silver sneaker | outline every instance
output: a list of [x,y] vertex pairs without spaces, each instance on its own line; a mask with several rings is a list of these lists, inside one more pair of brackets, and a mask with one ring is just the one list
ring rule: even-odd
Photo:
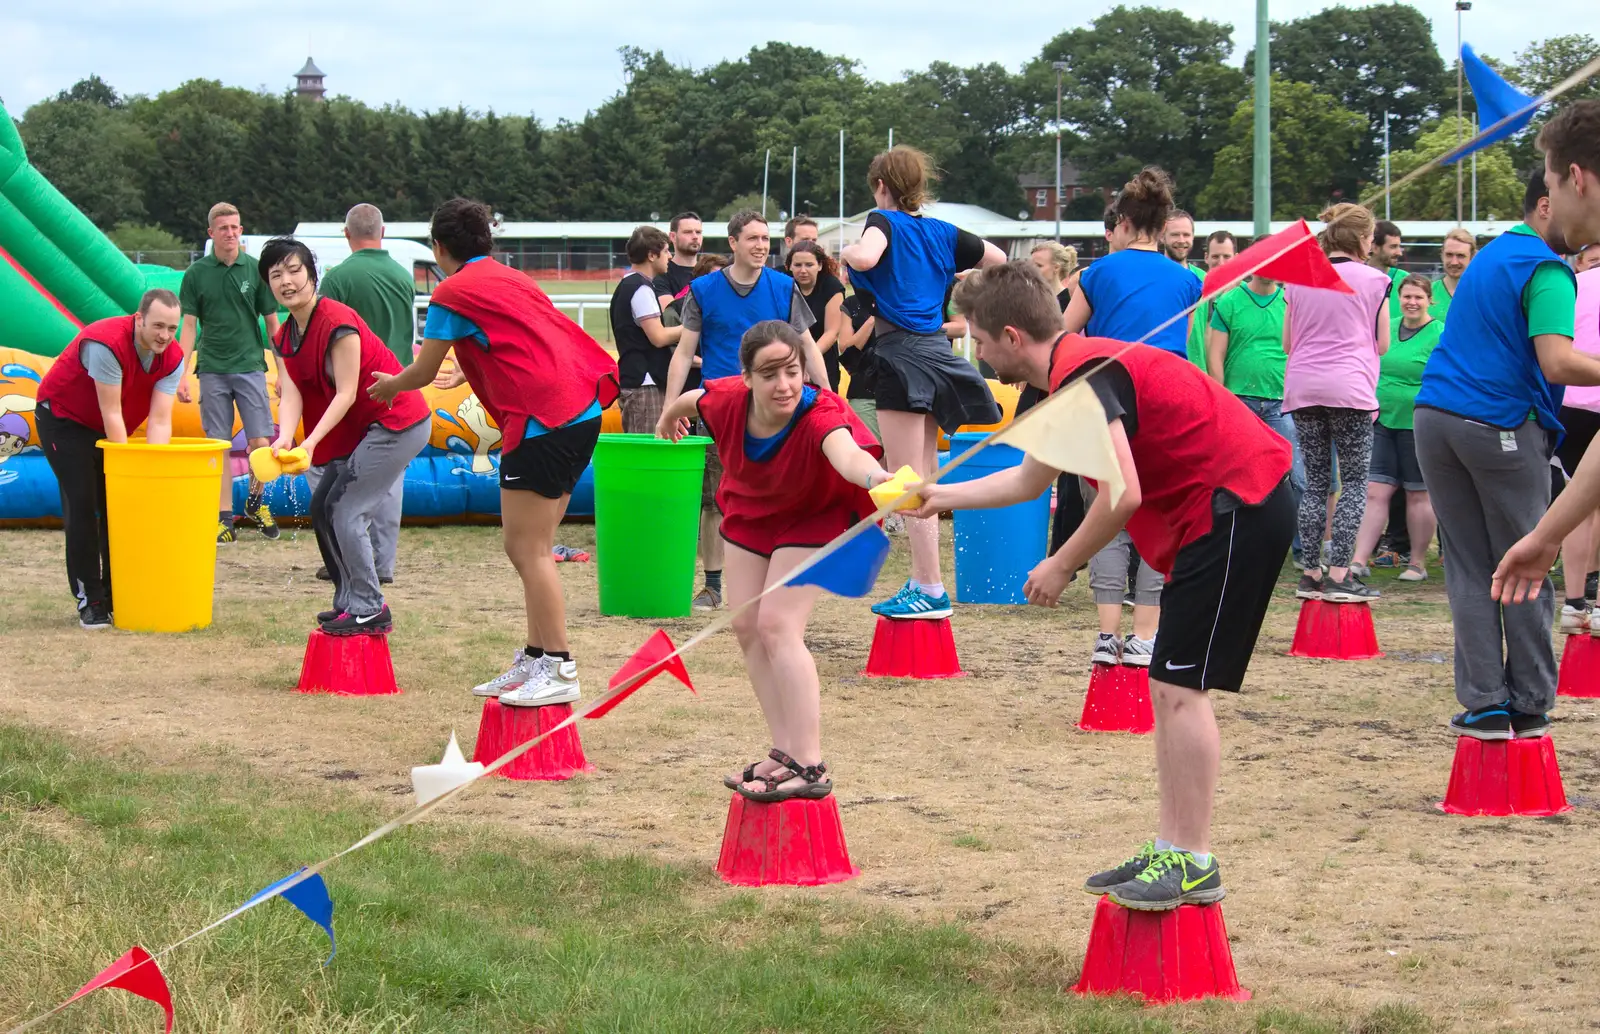
[[1154,637],[1147,640],[1141,639],[1132,634],[1128,634],[1124,639],[1122,650],[1121,663],[1127,666],[1147,668],[1151,666],[1155,643]]
[[1101,633],[1097,637],[1091,659],[1093,665],[1115,666],[1121,662],[1120,642],[1115,634]]
[[539,666],[539,659],[528,658],[524,649],[518,649],[512,666],[504,673],[484,683],[475,686],[471,691],[474,696],[486,698],[498,698],[504,693],[527,682]]
[[538,666],[534,673],[520,686],[501,695],[499,699],[502,706],[535,707],[571,703],[580,699],[580,689],[576,663],[571,660],[558,660],[547,655],[534,662]]

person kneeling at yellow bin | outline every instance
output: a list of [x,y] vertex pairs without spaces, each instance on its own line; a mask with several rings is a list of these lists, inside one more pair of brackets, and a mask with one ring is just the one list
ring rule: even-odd
[[52,364],[37,390],[36,426],[44,454],[58,482],[65,535],[65,556],[69,584],[76,599],[80,626],[85,629],[109,628],[112,623],[112,595],[103,452],[96,444],[102,439],[122,444],[147,418],[146,439],[150,444],[169,444],[174,400],[182,374],[182,351],[172,347],[181,319],[178,297],[170,290],[156,289],[144,293],[136,314],[100,320],[86,326]]

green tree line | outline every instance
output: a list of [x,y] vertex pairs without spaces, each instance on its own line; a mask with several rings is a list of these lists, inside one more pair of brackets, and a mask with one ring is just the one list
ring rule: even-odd
[[[1049,173],[1056,130],[1056,61],[1064,62],[1060,127],[1065,152],[1088,184],[1116,187],[1143,164],[1159,164],[1175,175],[1180,203],[1203,218],[1243,218],[1251,209],[1252,54],[1235,68],[1232,26],[1154,7],[1117,7],[1087,25],[1057,34],[1022,68],[936,63],[892,81],[869,80],[851,59],[776,41],[701,70],[674,64],[657,51],[621,50],[625,87],[576,122],[461,108],[420,112],[337,97],[321,104],[194,79],[155,96],[124,96],[95,76],[27,109],[19,125],[34,164],[99,226],[142,241],[200,241],[209,204],[225,198],[241,206],[249,230],[286,231],[302,220],[335,220],[356,201],[374,201],[393,220],[423,220],[438,202],[458,194],[480,197],[511,220],[644,220],[690,209],[712,214],[761,188],[764,155],[772,151],[771,196],[786,205],[792,152],[797,148],[796,207],[801,211],[837,211],[839,131],[845,130],[845,209],[856,213],[872,204],[863,171],[889,135],[928,151],[941,170],[940,196],[1012,215],[1026,206],[1018,174]],[[1354,9],[1335,7],[1272,27],[1274,216],[1311,216],[1330,201],[1356,198],[1381,181],[1386,112],[1397,177],[1447,148],[1455,138],[1454,68],[1442,62],[1427,19],[1410,5],[1395,3]],[[1549,87],[1600,52],[1591,36],[1561,36],[1539,43],[1496,66],[1531,93]],[[1518,176],[1534,159],[1530,132],[1480,155],[1480,210],[1508,212]],[[1394,199],[1399,219],[1453,216],[1453,170],[1432,173]],[[1101,202],[1093,194],[1074,203],[1068,217],[1094,218]],[[1576,94],[1600,95],[1593,80]]]

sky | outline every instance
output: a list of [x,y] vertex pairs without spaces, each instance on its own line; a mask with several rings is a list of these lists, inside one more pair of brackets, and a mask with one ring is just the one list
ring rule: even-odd
[[[1026,0],[925,0],[873,3],[808,0],[794,8],[757,1],[744,13],[728,3],[625,4],[542,0],[388,0],[384,4],[339,0],[237,3],[226,0],[71,0],[67,3],[8,3],[0,14],[0,99],[14,116],[90,74],[98,74],[122,93],[155,93],[196,77],[247,88],[286,89],[309,53],[327,75],[326,87],[376,106],[394,101],[418,111],[454,107],[577,120],[623,88],[618,47],[660,50],[675,63],[704,67],[776,39],[854,58],[871,78],[890,79],[939,59],[961,65],[995,61],[1015,70],[1060,31],[1088,23],[1115,4]],[[1567,32],[1600,36],[1600,2],[1561,5],[1559,24],[1527,16],[1528,7],[1505,0],[1480,0],[1464,16],[1464,38],[1482,54],[1509,59],[1532,41]],[[1254,4],[1248,0],[1145,0],[1234,25],[1236,65],[1254,43]],[[1444,50],[1454,50],[1455,0],[1417,0]],[[1272,0],[1273,20],[1298,18],[1331,5],[1320,0]]]

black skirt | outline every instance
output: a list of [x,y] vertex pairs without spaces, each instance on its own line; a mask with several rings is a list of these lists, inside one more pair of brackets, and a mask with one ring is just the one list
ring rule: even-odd
[[931,414],[947,435],[968,424],[995,424],[1003,413],[976,367],[954,353],[944,334],[916,334],[883,322],[880,318],[874,358],[877,407],[881,410]]

